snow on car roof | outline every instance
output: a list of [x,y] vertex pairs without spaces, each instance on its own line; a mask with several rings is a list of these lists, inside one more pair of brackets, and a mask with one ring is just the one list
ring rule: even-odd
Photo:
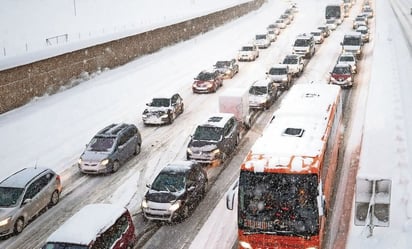
[[11,175],[2,181],[0,182],[0,186],[3,187],[7,187],[24,188],[30,180],[31,180],[36,176],[48,170],[47,168],[39,167],[29,167],[21,170]]
[[105,231],[109,227],[126,211],[126,208],[113,204],[105,204],[101,203],[99,204],[90,204],[85,206],[65,222],[54,232],[50,235],[46,242],[62,242],[83,245],[89,245],[100,233]]
[[262,135],[251,148],[250,153],[254,159],[245,163],[246,167],[255,166],[255,171],[263,170],[263,168],[258,166],[268,163],[268,167],[288,164],[295,158],[300,158],[306,160],[310,160],[318,155],[323,150],[325,145],[324,136],[325,132],[328,127],[328,119],[331,109],[330,105],[338,98],[340,91],[338,86],[322,84],[301,84],[293,86],[290,90],[288,94],[282,102],[279,110],[274,113],[274,117],[265,129]]
[[268,85],[272,80],[270,78],[262,78],[264,79],[260,79],[253,82],[252,86],[266,86],[264,87],[268,86]]
[[230,113],[217,113],[212,115],[205,121],[204,125],[207,125],[216,127],[223,128],[226,123],[230,118],[234,117],[234,114]]

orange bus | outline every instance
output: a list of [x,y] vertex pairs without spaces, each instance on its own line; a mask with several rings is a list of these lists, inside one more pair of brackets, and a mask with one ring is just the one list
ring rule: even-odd
[[[325,217],[328,201],[332,193],[332,182],[336,169],[341,129],[342,113],[342,103],[339,86],[323,84],[300,84],[292,87],[278,109],[260,137],[256,141],[241,165],[240,174],[238,182],[238,234],[239,248],[253,249],[258,248],[305,248],[321,248],[323,234],[325,226]],[[233,208],[234,195],[228,194],[228,209]]]

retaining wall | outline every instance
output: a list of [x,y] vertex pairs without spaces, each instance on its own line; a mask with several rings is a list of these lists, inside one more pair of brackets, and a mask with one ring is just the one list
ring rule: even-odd
[[79,82],[82,77],[85,73],[91,74],[105,68],[114,68],[129,62],[134,59],[143,55],[152,53],[162,48],[190,38],[194,36],[208,31],[229,21],[246,14],[261,7],[266,0],[256,0],[223,10],[204,16],[168,26],[163,27],[142,33],[64,54],[28,64],[0,71],[0,114],[11,110],[27,103],[35,97],[55,93],[62,87],[69,87],[73,85],[73,82]]

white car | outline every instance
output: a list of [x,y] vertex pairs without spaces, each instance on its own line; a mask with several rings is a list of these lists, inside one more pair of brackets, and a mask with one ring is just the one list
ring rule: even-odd
[[275,31],[271,30],[269,31],[268,32],[268,36],[271,42],[272,42],[276,41],[277,37],[277,35]]
[[280,33],[280,28],[278,24],[274,23],[273,24],[269,24],[267,27],[267,31],[270,32],[268,31],[272,31],[277,35],[281,34]]
[[255,35],[254,44],[255,45],[260,49],[267,48],[271,45],[271,40],[268,35],[267,33],[263,33]]
[[324,40],[324,38],[323,34],[320,30],[318,31],[314,31],[310,33],[313,35],[314,40],[316,44],[322,44]]
[[336,30],[337,26],[336,20],[334,19],[328,19],[325,24],[329,29],[330,30]]
[[345,64],[350,64],[352,69],[352,73],[356,73],[357,71],[357,60],[355,56],[351,53],[343,53],[338,57],[337,64],[342,64],[347,63]]
[[284,19],[279,19],[275,21],[277,22],[275,23],[280,27],[278,28],[285,29],[287,25],[286,23],[286,20]]
[[241,47],[242,48],[238,51],[238,55],[237,57],[238,61],[252,61],[256,60],[259,56],[259,50],[257,46],[253,44],[248,44],[250,45],[245,45]]

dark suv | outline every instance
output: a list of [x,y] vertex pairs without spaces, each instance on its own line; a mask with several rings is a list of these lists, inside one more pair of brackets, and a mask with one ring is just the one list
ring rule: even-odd
[[193,161],[176,161],[169,164],[161,170],[151,185],[146,185],[149,189],[145,195],[142,202],[142,208],[145,218],[152,220],[162,220],[171,222],[187,218],[192,210],[197,206],[206,193],[208,180],[206,171],[202,167],[202,166]]
[[109,173],[115,172],[119,169],[120,165],[124,163],[134,155],[136,155],[140,153],[142,142],[140,132],[134,124],[128,124],[122,123],[120,124],[112,124],[106,127],[97,133],[87,145],[78,162],[78,166],[81,172],[90,174]]
[[48,168],[34,167],[25,168],[13,174],[0,182],[0,236],[4,236],[10,234],[19,234],[29,222],[48,207],[56,205],[59,201],[60,194],[62,190],[60,176],[52,170]]
[[236,148],[239,142],[239,134],[240,126],[234,115],[230,113],[218,113],[211,116],[205,123],[198,125],[193,135],[191,135],[191,139],[188,145],[187,152],[187,160],[194,160],[201,163],[212,164],[221,164]]

